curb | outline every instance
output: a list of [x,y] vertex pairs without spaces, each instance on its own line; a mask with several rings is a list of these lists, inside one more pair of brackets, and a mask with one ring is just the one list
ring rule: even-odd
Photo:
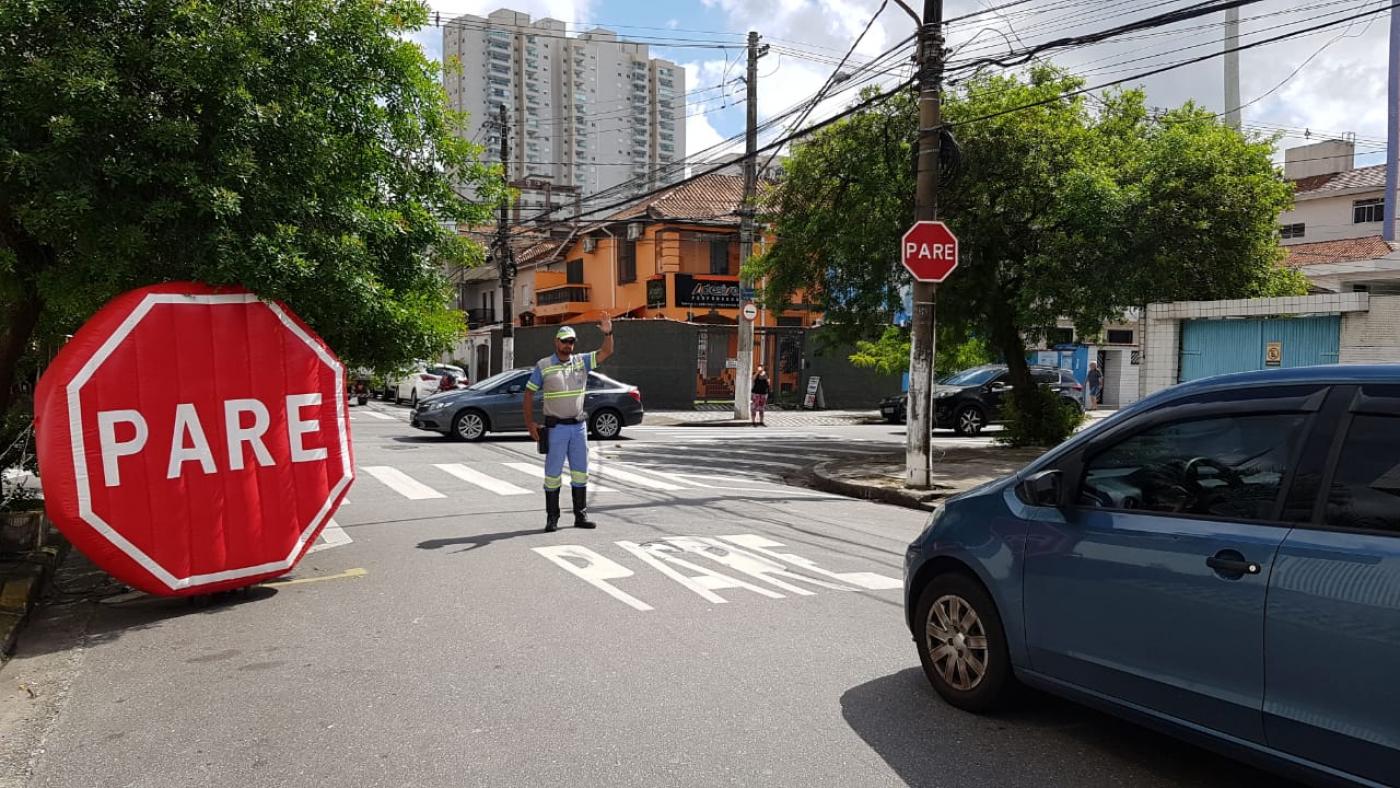
[[28,553],[11,573],[0,578],[0,658],[7,657],[13,653],[21,631],[60,559],[62,551],[55,545]]
[[806,485],[822,491],[860,499],[877,501],[923,511],[931,511],[935,508],[937,500],[947,497],[947,493],[935,490],[918,492],[894,488],[877,487],[858,484],[834,478],[829,473],[828,466],[839,463],[840,461],[817,464],[803,479]]

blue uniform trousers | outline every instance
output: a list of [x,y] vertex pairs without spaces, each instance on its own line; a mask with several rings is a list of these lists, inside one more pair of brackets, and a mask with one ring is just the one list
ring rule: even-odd
[[549,427],[548,448],[545,463],[545,474],[544,487],[547,492],[561,489],[564,462],[566,455],[570,469],[570,483],[572,487],[579,488],[586,487],[588,480],[588,461],[587,424],[559,424]]

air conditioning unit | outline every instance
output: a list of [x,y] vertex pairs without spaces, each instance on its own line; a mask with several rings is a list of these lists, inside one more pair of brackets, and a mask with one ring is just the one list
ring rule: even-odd
[[627,234],[627,240],[632,241],[640,239],[643,233],[643,225],[640,223],[633,223],[628,225]]
[[592,236],[585,236],[583,240],[583,251],[586,253],[590,253],[595,251],[597,244],[597,239]]

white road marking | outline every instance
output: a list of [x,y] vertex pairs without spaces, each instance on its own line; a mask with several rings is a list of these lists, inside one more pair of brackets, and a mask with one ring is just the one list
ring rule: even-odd
[[600,465],[590,469],[590,474],[602,476],[618,481],[630,483],[638,486],[661,491],[675,491],[684,489],[682,486],[649,478],[617,468],[614,463],[609,462],[606,467]]
[[393,416],[379,412],[375,410],[364,410],[360,412],[373,418],[381,420],[398,421],[398,419]]
[[838,573],[821,568],[811,561],[790,553],[780,553],[770,549],[784,546],[783,544],[759,535],[749,534],[721,536],[726,541],[764,555],[802,568],[810,572],[826,576],[838,581],[870,590],[885,590],[903,588],[902,581],[875,573],[867,572]]
[[437,464],[435,467],[459,479],[500,495],[528,495],[531,491],[471,468],[463,464]]
[[574,575],[639,611],[652,611],[651,606],[613,586],[607,581],[632,577],[635,572],[585,547],[574,545],[559,545],[559,546],[531,548],[537,553]]
[[308,554],[322,550],[350,544],[353,540],[334,519],[331,519],[321,533],[319,537],[320,541],[308,550]]
[[[542,466],[528,463],[507,462],[503,464],[516,470],[536,478],[542,479],[546,476]],[[589,484],[589,490],[596,492],[616,492],[616,490],[602,485]],[[567,471],[565,473],[563,486],[569,487]]]
[[411,500],[445,498],[445,495],[414,479],[396,468],[385,466],[367,466],[360,468],[398,493]]

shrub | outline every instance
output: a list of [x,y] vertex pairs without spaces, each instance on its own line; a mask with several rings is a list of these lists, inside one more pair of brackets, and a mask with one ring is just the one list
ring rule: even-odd
[[1014,394],[1005,401],[1003,414],[1005,425],[996,442],[1013,447],[1039,446],[1050,447],[1058,444],[1073,434],[1085,418],[1083,412],[1071,402],[1048,387],[1039,386],[1023,397]]

